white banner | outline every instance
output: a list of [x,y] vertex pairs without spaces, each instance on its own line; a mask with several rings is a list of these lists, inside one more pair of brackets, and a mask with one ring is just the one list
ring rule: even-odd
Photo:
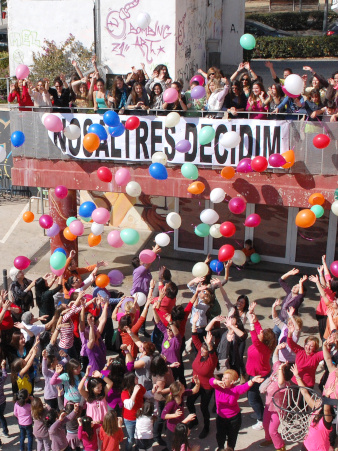
[[[100,147],[93,153],[86,152],[82,144],[83,138],[92,123],[104,123],[100,115],[72,114],[59,115],[62,119],[65,127],[71,123],[78,125],[82,131],[79,139],[70,141],[61,133],[48,132],[50,138],[60,149],[64,153],[74,158],[89,160],[96,159],[127,163],[138,163],[151,162],[151,156],[158,151],[166,152],[169,164],[181,164],[188,162],[204,166],[236,166],[242,158],[261,155],[267,158],[273,153],[282,153],[289,150],[289,123],[285,121],[263,120],[236,120],[226,121],[219,119],[214,119],[181,117],[180,123],[176,127],[169,129],[165,127],[165,117],[145,116],[140,116],[140,125],[138,129],[131,131],[126,130],[122,136],[114,138],[109,135],[107,141],[101,141]],[[235,131],[241,135],[241,143],[235,149],[226,149],[219,144],[220,136],[229,131]],[[212,126],[216,133],[215,138],[210,144],[203,146],[199,145],[198,136],[200,129],[205,126]],[[185,139],[190,140],[191,148],[189,152],[184,154],[177,151],[175,147],[178,142]],[[125,123],[130,116],[120,116],[121,123]]]

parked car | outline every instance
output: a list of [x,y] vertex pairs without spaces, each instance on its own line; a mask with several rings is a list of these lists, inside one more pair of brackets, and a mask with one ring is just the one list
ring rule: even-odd
[[327,36],[336,35],[338,34],[338,20],[335,20],[329,24],[328,29],[326,33]]
[[245,33],[248,33],[253,35],[256,37],[266,36],[279,37],[288,37],[295,36],[295,34],[281,30],[276,29],[260,22],[252,20],[246,19],[245,22]]

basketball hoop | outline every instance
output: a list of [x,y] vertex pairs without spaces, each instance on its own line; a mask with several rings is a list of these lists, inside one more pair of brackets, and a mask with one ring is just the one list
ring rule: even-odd
[[[307,434],[311,422],[314,416],[322,404],[322,398],[311,388],[295,386],[288,387],[282,388],[275,392],[272,399],[274,404],[277,408],[280,421],[281,430],[280,431],[282,437],[285,441],[294,442],[303,441]],[[312,408],[309,406],[301,392],[301,388],[307,390],[314,402],[314,407]]]

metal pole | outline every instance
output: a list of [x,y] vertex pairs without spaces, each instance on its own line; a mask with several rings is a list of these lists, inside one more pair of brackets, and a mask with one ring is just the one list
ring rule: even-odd
[[325,0],[324,10],[323,25],[323,31],[326,32],[328,27],[328,8],[329,10],[328,0]]
[[4,269],[3,272],[3,289],[6,291],[8,291],[8,286],[7,273],[7,269]]

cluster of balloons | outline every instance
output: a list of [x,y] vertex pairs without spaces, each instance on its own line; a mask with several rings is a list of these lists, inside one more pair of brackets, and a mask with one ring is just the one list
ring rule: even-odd
[[[247,173],[255,171],[258,172],[262,172],[266,170],[269,165],[274,168],[278,168],[280,167],[286,169],[291,167],[295,162],[295,156],[293,150],[289,150],[282,154],[276,153],[270,155],[268,160],[263,156],[259,156],[252,158],[243,158],[238,164],[236,168],[236,172],[241,173]],[[225,174],[225,178],[233,178],[228,175],[227,171]]]
[[[304,209],[298,212],[295,219],[295,224],[299,227],[304,228],[308,228],[314,225],[317,219],[323,216],[324,212],[324,208],[321,206],[324,204],[325,200],[324,196],[320,193],[314,193],[309,197],[308,201],[311,206],[311,208]],[[338,201],[337,203],[337,214],[338,212]],[[333,203],[331,208],[333,207],[334,203]]]
[[[115,175],[115,181],[116,185],[121,186],[126,186],[126,193],[132,197],[138,197],[142,191],[141,187],[138,182],[131,181],[131,175],[129,170],[125,168],[120,168]],[[98,178],[102,181],[107,183],[111,182],[113,177],[112,173],[108,167],[102,166],[97,171]],[[156,153],[166,155],[162,152],[156,152]]]

